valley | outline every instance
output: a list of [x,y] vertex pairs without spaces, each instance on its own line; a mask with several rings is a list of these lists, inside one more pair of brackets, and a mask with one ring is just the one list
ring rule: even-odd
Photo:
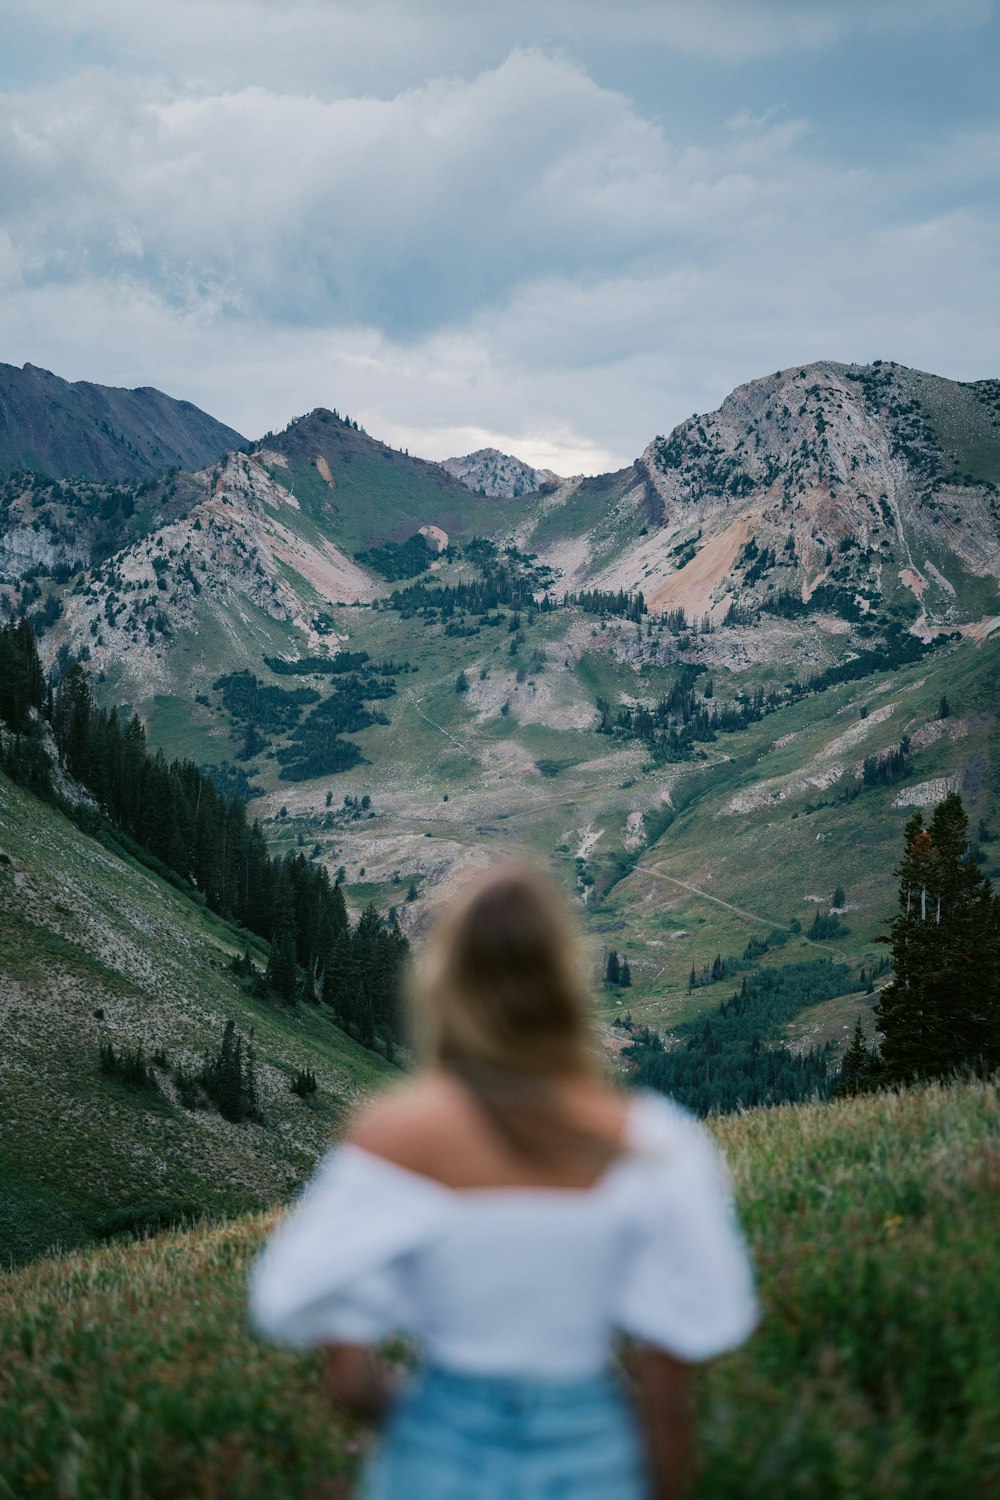
[[[618,473],[565,479],[489,451],[439,466],[379,443],[347,416],[321,409],[199,467],[152,472],[137,439],[131,472],[46,472],[9,461],[0,485],[0,600],[8,615],[28,614],[54,681],[80,662],[100,703],[140,717],[150,749],[200,766],[223,795],[244,798],[273,855],[300,857],[338,882],[353,920],[371,903],[415,943],[468,874],[507,854],[529,852],[555,870],[577,908],[610,1058],[643,1026],[663,1035],[717,1009],[747,977],[814,962],[846,966],[833,994],[794,1015],[768,1043],[840,1058],[859,1013],[870,1036],[904,826],[911,812],[961,791],[985,873],[1000,876],[1000,754],[997,735],[1000,612],[1000,385],[954,383],[885,363],[864,367],[821,363],[751,381],[713,413],[690,419]],[[281,1011],[248,995],[225,969],[246,938],[144,873],[103,858],[53,810],[37,826],[20,790],[3,782],[8,880],[4,998],[18,1038],[8,1069],[22,1080],[48,1070],[93,1122],[102,1085],[93,1078],[94,1009],[119,1015],[122,1037],[194,1057],[212,1047],[227,1015],[256,1030],[276,1130],[254,1147],[238,1125],[214,1125],[205,1170],[237,1186],[206,1198],[183,1165],[207,1129],[161,1095],[176,1143],[156,1153],[157,1196],[243,1207],[287,1194],[352,1096],[391,1066],[306,1007]],[[139,1199],[142,1175],[110,1153],[88,1211],[68,1211],[67,1162],[43,1167],[52,1205],[7,1212],[46,1225],[28,1245],[86,1240],[110,1202]],[[21,1194],[52,1150],[43,1123],[63,1110],[59,1084],[23,1096],[24,1136],[8,1166]],[[291,1065],[315,1067],[326,1109],[309,1111],[283,1082]],[[630,984],[607,981],[610,954],[627,961]],[[54,409],[45,454],[65,452]]]

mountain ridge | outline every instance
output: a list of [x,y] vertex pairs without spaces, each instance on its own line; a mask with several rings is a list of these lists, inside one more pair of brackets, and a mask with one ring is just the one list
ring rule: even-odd
[[204,412],[190,402],[170,397],[153,387],[108,387],[85,381],[71,382],[28,362],[21,368],[0,362],[0,473],[21,469],[34,470],[58,480],[77,476],[97,480],[144,479],[162,474],[171,468],[198,469],[247,441],[237,431]]

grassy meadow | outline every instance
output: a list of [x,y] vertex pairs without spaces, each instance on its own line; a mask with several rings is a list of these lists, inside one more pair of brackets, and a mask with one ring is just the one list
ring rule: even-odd
[[[730,1116],[713,1124],[733,1169],[742,1217],[756,1258],[765,1319],[747,1347],[708,1368],[699,1377],[702,1465],[696,1493],[700,1500],[922,1499],[1000,1495],[1000,1364],[995,1343],[1000,1311],[1000,1093],[996,1083],[976,1083]],[[362,1435],[330,1411],[322,1391],[319,1360],[261,1345],[244,1326],[246,1268],[270,1220],[258,1217],[36,1262],[0,1281],[0,1496],[70,1500],[321,1500],[333,1477],[355,1466]]]

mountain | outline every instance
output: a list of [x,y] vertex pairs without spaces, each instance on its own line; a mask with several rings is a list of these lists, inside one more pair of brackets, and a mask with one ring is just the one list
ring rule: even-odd
[[469,489],[484,496],[510,498],[542,492],[549,492],[563,481],[551,470],[534,468],[516,457],[506,454],[495,448],[487,447],[461,457],[455,457],[443,460],[441,466]]
[[[1000,663],[1000,382],[955,383],[886,363],[860,367],[822,362],[749,381],[718,408],[656,438],[629,467],[513,497],[477,495],[444,469],[383,445],[336,412],[320,409],[209,468],[128,487],[15,481],[0,513],[0,597],[36,618],[46,662],[57,673],[82,658],[103,700],[140,713],[152,744],[190,758],[247,795],[274,852],[305,849],[341,877],[356,911],[372,900],[415,934],[469,873],[504,852],[531,850],[553,864],[578,902],[597,982],[611,947],[629,959],[632,989],[599,988],[608,1026],[622,1012],[659,1027],[689,1018],[730,995],[734,972],[836,958],[848,964],[849,990],[812,1007],[792,1041],[843,1040],[868,997],[907,816],[953,789],[962,790],[986,868],[996,867],[1000,806],[996,684]],[[832,912],[834,888],[846,890],[847,911]]]
[[358,550],[383,541],[403,542],[423,525],[433,525],[451,536],[510,528],[530,512],[522,496],[508,495],[506,506],[486,508],[445,466],[422,460],[380,442],[336,412],[320,408],[293,422],[280,435],[269,435],[255,447],[255,456],[277,483],[289,489],[314,522],[342,546]]
[[667,437],[657,437],[629,470],[582,482],[541,517],[528,541],[542,553],[567,562],[570,579],[605,588],[642,588],[654,610],[684,608],[690,618],[721,622],[734,602],[745,616],[782,607],[796,595],[805,614],[827,610],[847,619],[896,607],[924,633],[955,625],[971,629],[996,607],[1000,570],[1000,381],[953,382],[882,361],[864,367],[821,362],[757,379],[731,393],[718,411],[683,422]]
[[170,468],[199,469],[245,443],[244,437],[187,401],[176,400],[149,386],[133,390],[65,380],[29,363],[22,368],[0,363],[0,475],[30,470],[55,479],[79,477],[102,481],[119,481],[163,475]]

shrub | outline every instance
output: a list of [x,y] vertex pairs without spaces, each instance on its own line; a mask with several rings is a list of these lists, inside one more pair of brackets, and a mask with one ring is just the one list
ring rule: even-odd
[[95,1225],[96,1231],[102,1238],[132,1237],[145,1238],[166,1230],[189,1227],[203,1216],[203,1208],[194,1200],[166,1199],[126,1205],[106,1215]]
[[156,1090],[158,1086],[152,1067],[146,1063],[141,1043],[134,1049],[124,1048],[118,1053],[110,1041],[99,1043],[99,1062],[100,1070],[104,1076],[112,1078],[130,1088],[141,1090]]
[[317,1094],[317,1080],[315,1074],[312,1070],[305,1068],[297,1071],[290,1085],[291,1092],[304,1099],[309,1096]]

